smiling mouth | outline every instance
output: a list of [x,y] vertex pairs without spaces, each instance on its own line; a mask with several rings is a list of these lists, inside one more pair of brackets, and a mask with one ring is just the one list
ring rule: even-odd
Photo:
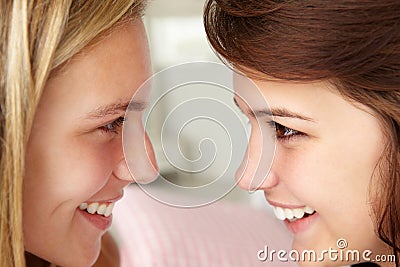
[[109,217],[112,213],[115,203],[116,202],[104,203],[94,202],[89,204],[85,202],[81,204],[80,203],[79,208],[80,210],[85,211],[90,214],[96,214],[101,215],[105,217]]
[[306,218],[310,216],[315,214],[316,212],[315,210],[308,206],[306,206],[302,208],[294,208],[296,209],[285,208],[274,206],[272,206],[274,211],[275,216],[280,220],[285,221],[283,220],[288,220],[289,222],[293,222],[298,220],[301,219]]

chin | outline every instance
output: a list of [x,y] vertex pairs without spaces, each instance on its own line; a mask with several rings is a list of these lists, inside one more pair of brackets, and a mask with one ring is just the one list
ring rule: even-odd
[[93,265],[96,261],[99,255],[99,253],[98,252],[95,256],[91,257],[79,257],[75,255],[70,255],[72,256],[67,259],[62,260],[64,261],[57,261],[51,262],[54,264],[58,266],[67,267],[89,267]]
[[83,243],[77,244],[81,246],[70,250],[69,252],[65,251],[61,253],[63,258],[54,259],[50,262],[58,266],[67,267],[89,267],[93,265],[96,261],[99,256],[101,248],[101,244],[100,240],[90,245],[83,247],[82,244]]

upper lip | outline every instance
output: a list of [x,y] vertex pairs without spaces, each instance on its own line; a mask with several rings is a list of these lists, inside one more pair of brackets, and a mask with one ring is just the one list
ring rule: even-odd
[[302,208],[306,207],[306,205],[297,205],[289,204],[285,204],[278,202],[267,199],[266,199],[267,201],[270,205],[278,207],[291,209]]
[[114,197],[109,198],[101,200],[89,200],[84,202],[89,203],[96,203],[94,202],[103,203],[110,203],[115,202],[121,199],[122,198],[124,193],[122,191],[122,193]]

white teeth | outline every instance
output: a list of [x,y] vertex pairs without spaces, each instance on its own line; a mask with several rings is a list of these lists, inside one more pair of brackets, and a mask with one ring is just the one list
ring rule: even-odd
[[307,206],[304,208],[304,212],[310,214],[312,214],[315,210]]
[[304,215],[304,209],[296,208],[298,209],[294,209],[293,212],[295,218],[302,218]]
[[79,205],[79,209],[84,210],[86,210],[88,213],[93,214],[98,213],[96,214],[102,215],[106,217],[109,217],[112,213],[114,205],[114,203],[103,203],[101,204],[96,202],[92,203],[89,204],[84,202],[85,203],[83,203]]
[[287,217],[285,217],[285,213],[283,209],[279,207],[274,207],[274,211],[276,216],[279,220],[283,220]]
[[101,204],[97,210],[97,214],[103,215],[105,212],[107,208],[107,205],[105,204]]
[[79,208],[82,210],[85,210],[88,206],[88,204],[87,203],[84,203],[80,204]]
[[111,215],[114,205],[114,203],[113,203],[109,205],[106,210],[104,214],[105,217],[109,217]]
[[96,212],[99,206],[99,203],[93,203],[89,204],[87,209],[88,213],[93,214]]
[[273,208],[275,215],[279,220],[283,220],[287,219],[291,222],[296,220],[299,219],[303,218],[305,214],[310,214],[314,213],[315,210],[307,206],[303,208],[299,208],[293,209],[286,208],[284,209],[280,207],[273,206]]
[[290,220],[293,219],[294,215],[293,216],[293,211],[291,209],[287,209],[287,208],[283,211],[285,211],[285,217]]

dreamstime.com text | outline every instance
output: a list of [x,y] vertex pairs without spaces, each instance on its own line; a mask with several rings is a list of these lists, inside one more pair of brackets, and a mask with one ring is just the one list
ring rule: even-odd
[[336,241],[337,248],[328,247],[330,248],[317,253],[317,252],[313,250],[304,250],[300,252],[296,250],[292,250],[288,251],[284,250],[270,250],[267,245],[263,249],[258,251],[257,254],[258,260],[263,261],[267,261],[272,262],[276,261],[285,262],[291,261],[296,262],[323,262],[327,261],[338,262],[373,262],[377,263],[390,262],[395,262],[395,255],[373,255],[373,252],[370,250],[366,250],[362,251],[346,249],[348,245],[346,240],[341,238]]

